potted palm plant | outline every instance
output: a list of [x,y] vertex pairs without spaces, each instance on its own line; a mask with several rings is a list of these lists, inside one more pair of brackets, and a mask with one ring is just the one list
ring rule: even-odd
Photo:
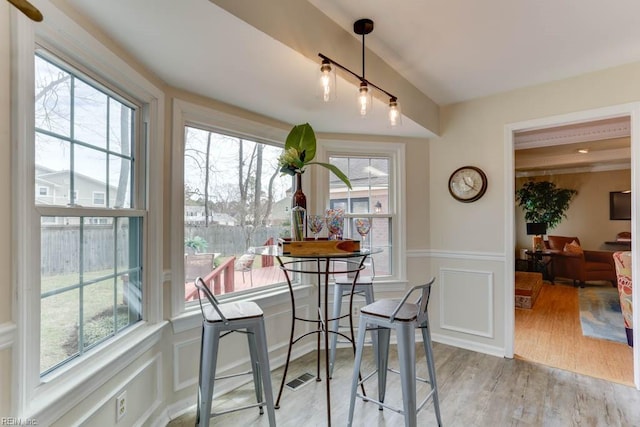
[[523,209],[527,223],[544,223],[550,229],[555,228],[566,216],[566,212],[573,197],[577,194],[577,190],[562,188],[558,188],[553,182],[547,181],[528,181],[520,189],[516,190],[516,200],[519,206]]

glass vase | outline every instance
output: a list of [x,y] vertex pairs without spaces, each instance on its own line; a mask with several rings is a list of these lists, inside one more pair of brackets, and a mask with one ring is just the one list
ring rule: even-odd
[[291,241],[304,241],[306,229],[306,209],[301,206],[296,206],[291,209]]

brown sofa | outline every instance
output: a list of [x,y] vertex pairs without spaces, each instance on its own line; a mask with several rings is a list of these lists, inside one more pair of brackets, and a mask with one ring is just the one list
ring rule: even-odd
[[583,287],[586,281],[610,281],[615,288],[617,286],[617,282],[615,266],[613,256],[613,252],[603,251],[582,250],[582,254],[574,251],[566,251],[564,246],[574,241],[579,245],[580,243],[578,237],[558,236],[548,236],[545,246],[555,255],[552,257],[553,267],[553,275],[556,277],[561,277],[573,280],[574,286],[578,284]]

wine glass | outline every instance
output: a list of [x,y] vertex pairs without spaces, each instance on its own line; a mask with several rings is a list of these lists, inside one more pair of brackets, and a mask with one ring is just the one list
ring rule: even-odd
[[328,240],[342,240],[344,225],[344,210],[340,208],[334,209],[327,209],[325,217],[328,231]]
[[318,235],[322,230],[324,226],[325,220],[324,215],[308,215],[307,220],[307,224],[309,229],[314,235],[315,240],[318,240]]
[[365,241],[366,243],[366,237],[370,230],[371,226],[371,220],[368,218],[357,218],[356,217],[355,222],[356,231],[361,235],[362,239],[362,247],[365,248],[366,246]]

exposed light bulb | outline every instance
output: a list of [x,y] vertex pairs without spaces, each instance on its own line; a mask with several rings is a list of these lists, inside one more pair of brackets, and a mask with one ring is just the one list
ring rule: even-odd
[[392,97],[389,102],[389,110],[388,114],[390,126],[394,127],[401,124],[401,115],[400,106],[396,98]]
[[335,70],[331,67],[331,63],[326,59],[324,59],[321,66],[321,76],[320,80],[321,86],[321,95],[324,102],[328,102],[334,98],[335,98]]
[[366,116],[368,112],[371,107],[371,97],[367,83],[363,80],[360,84],[358,96],[358,102],[359,112],[362,117]]

